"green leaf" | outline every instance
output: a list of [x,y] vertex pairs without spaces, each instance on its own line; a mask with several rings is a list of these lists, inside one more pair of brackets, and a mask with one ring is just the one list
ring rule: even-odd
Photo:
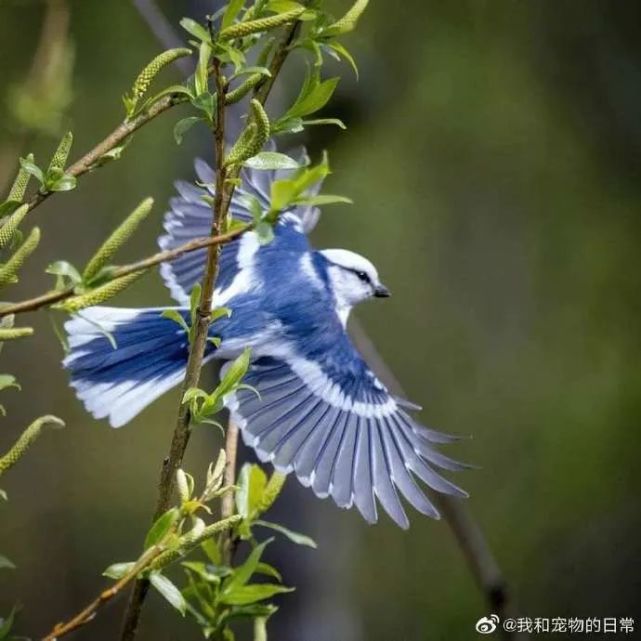
[[355,60],[351,54],[343,45],[339,43],[334,41],[325,45],[326,50],[333,52],[339,57],[347,61],[353,70],[357,80],[359,77],[359,73],[357,65]]
[[0,555],[0,569],[15,569],[16,567],[8,558],[2,555]]
[[283,117],[272,124],[271,130],[273,134],[296,133],[303,131],[304,129],[303,119],[298,117]]
[[243,75],[256,74],[256,73],[262,75],[266,77],[271,77],[271,71],[267,67],[261,66],[248,66],[242,68],[237,72],[230,76],[229,80],[230,82],[235,79]]
[[152,573],[149,577],[150,582],[157,591],[177,610],[184,616],[187,608],[187,603],[180,591],[168,578],[158,573]]
[[180,516],[180,511],[176,508],[172,508],[168,510],[157,519],[151,527],[146,536],[144,544],[144,549],[147,549],[159,543],[169,532],[174,525],[178,520]]
[[76,315],[95,327],[108,341],[114,350],[117,349],[117,344],[115,338],[112,333],[105,329],[101,323],[97,321],[82,314],[82,312],[78,312]]
[[12,387],[20,390],[21,388],[14,376],[7,374],[0,374],[0,390]]
[[200,302],[201,294],[202,289],[200,283],[195,284],[190,293],[190,309],[192,321],[192,325],[196,317],[198,306]]
[[209,65],[212,50],[210,42],[204,41],[200,43],[199,50],[199,60],[194,75],[194,84],[197,97],[208,91]]
[[237,509],[240,514],[247,519],[251,519],[255,515],[260,504],[263,493],[267,484],[267,476],[260,466],[253,464],[244,464],[238,478],[239,488],[235,496]]
[[294,591],[294,588],[290,588],[285,586],[274,584],[251,584],[237,588],[232,592],[228,594],[222,594],[220,598],[220,602],[229,605],[245,605],[250,604],[273,597],[277,594],[285,593]]
[[289,529],[279,524],[261,520],[257,520],[254,524],[266,527],[278,532],[286,537],[295,544],[310,547],[316,549],[317,545],[313,539],[307,536]]
[[295,10],[300,10],[306,8],[301,3],[295,2],[291,0],[270,0],[267,5],[266,9],[273,12],[278,13],[283,13]]
[[260,244],[264,245],[268,244],[273,241],[274,237],[274,233],[272,225],[269,222],[264,221],[258,222],[255,227],[255,231],[257,235]]
[[335,90],[340,78],[336,77],[322,82],[319,84],[297,105],[294,113],[289,113],[290,116],[306,116],[319,110],[327,104]]
[[233,574],[225,582],[223,589],[223,595],[231,593],[243,586],[248,582],[256,570],[260,561],[260,559],[266,547],[273,539],[268,539],[255,547],[250,553],[245,561],[239,566],[233,570]]
[[61,192],[70,191],[76,188],[77,184],[77,180],[76,177],[69,174],[66,174],[61,177],[55,180],[47,185],[48,190],[55,192]]
[[287,207],[297,194],[297,188],[295,182],[292,180],[285,179],[283,180],[277,180],[272,183],[271,188],[270,206],[272,210],[279,211]]
[[208,30],[201,25],[197,22],[190,18],[184,17],[180,22],[180,26],[193,36],[202,41],[207,43],[211,42],[210,34],[209,34]]
[[5,500],[3,501],[8,501],[8,496],[6,492],[4,490],[0,489],[0,499]]
[[248,167],[258,170],[298,169],[300,167],[299,163],[292,158],[284,154],[276,152],[264,151],[246,160],[243,164]]
[[263,210],[260,202],[257,197],[251,194],[241,194],[237,192],[238,195],[235,194],[235,198],[238,198],[239,202],[250,211],[255,223],[259,222],[262,218],[263,214]]
[[323,118],[319,119],[302,120],[302,124],[306,126],[325,125],[333,125],[337,126],[341,129],[346,130],[347,128],[345,124],[341,120],[337,118]]
[[255,573],[260,574],[274,578],[278,581],[282,583],[282,576],[278,570],[272,566],[268,564],[263,562],[259,562],[256,568]]
[[190,116],[182,119],[178,121],[174,127],[173,133],[176,144],[181,145],[184,135],[193,125],[202,120],[202,118],[198,116]]
[[161,317],[166,318],[173,321],[179,325],[188,335],[190,330],[190,329],[186,321],[182,315],[178,310],[174,309],[167,309],[162,312]]
[[314,206],[320,206],[339,203],[344,204],[353,204],[352,200],[343,196],[327,194],[320,194],[315,196],[305,197],[297,199],[296,203]]
[[235,389],[247,372],[250,363],[251,353],[251,348],[246,348],[239,357],[229,364],[225,365],[224,374],[215,392],[221,398]]
[[242,9],[245,3],[245,0],[230,0],[225,11],[221,24],[221,31],[233,23],[241,9]]
[[206,91],[201,94],[191,99],[191,102],[194,107],[205,113],[209,122],[214,122],[214,115],[216,100],[216,96]]
[[211,323],[212,323],[220,318],[225,317],[230,318],[232,314],[232,310],[230,308],[223,306],[217,307],[212,311],[211,316]]
[[62,289],[71,286],[75,286],[82,282],[82,277],[79,271],[70,263],[66,261],[56,261],[48,266],[45,271],[48,274],[56,276],[56,289]]
[[212,538],[210,538],[201,543],[201,547],[206,555],[213,564],[218,565],[222,565],[222,555],[219,547],[216,541]]
[[20,163],[21,167],[29,174],[35,177],[41,185],[45,183],[44,174],[42,170],[33,162],[29,160],[21,158]]
[[120,563],[116,563],[111,565],[104,570],[102,574],[103,576],[111,578],[115,580],[119,580],[129,572],[131,571],[135,564],[134,562],[122,562]]
[[235,73],[238,73],[241,68],[245,65],[246,59],[242,50],[234,46],[229,42],[219,42],[217,44],[218,49],[222,52],[219,56],[222,62],[229,62],[233,64]]
[[281,120],[284,120],[296,117],[303,117],[321,109],[330,99],[339,81],[338,77],[331,78],[324,81],[320,80],[320,69],[316,67],[312,70],[308,70],[300,92],[294,103],[285,114]]

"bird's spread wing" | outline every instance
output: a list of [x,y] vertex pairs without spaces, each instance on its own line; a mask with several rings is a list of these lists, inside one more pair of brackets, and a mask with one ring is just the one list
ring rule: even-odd
[[287,473],[293,470],[301,482],[311,487],[319,497],[331,496],[340,507],[349,508],[354,503],[368,522],[377,521],[376,497],[395,522],[405,529],[409,523],[398,495],[398,491],[420,512],[438,519],[438,512],[415,482],[413,474],[435,491],[463,497],[467,494],[436,472],[434,468],[457,470],[467,467],[438,452],[433,445],[450,441],[456,438],[419,426],[380,382],[363,361],[344,333],[341,338],[314,360],[299,356],[281,358],[261,357],[252,364],[243,382],[257,390],[242,389],[227,397],[227,404],[234,418],[241,428],[246,444],[254,448],[261,460],[272,462],[276,468]]
[[[165,215],[164,226],[166,233],[159,238],[159,246],[164,250],[173,249],[196,238],[205,237],[211,233],[212,217],[211,205],[203,198],[215,194],[211,185],[214,179],[213,171],[203,160],[196,160],[195,167],[199,182],[209,187],[201,187],[182,181],[175,183],[179,195],[171,199],[169,212]],[[188,304],[189,294],[194,285],[202,279],[207,249],[202,249],[185,254],[176,260],[161,265],[160,272],[174,299],[181,304]],[[269,208],[270,188],[272,181],[283,177],[292,171],[262,171],[244,168],[240,174],[241,184],[235,190],[230,206],[231,215],[242,222],[249,222],[253,219],[246,203],[246,196],[256,197],[264,209]],[[242,260],[239,254],[241,244],[238,239],[225,245],[221,253],[217,288],[222,290],[229,286],[242,265]],[[287,216],[281,217],[280,225],[290,225],[306,235],[315,226],[320,214],[317,207],[300,206],[287,212]],[[305,158],[304,151],[301,151],[301,161]],[[315,188],[320,189],[320,182]]]

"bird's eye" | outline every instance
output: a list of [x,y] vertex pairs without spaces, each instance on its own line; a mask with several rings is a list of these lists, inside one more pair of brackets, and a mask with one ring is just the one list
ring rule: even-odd
[[356,274],[359,279],[364,282],[369,283],[370,281],[368,274],[362,271],[357,271]]

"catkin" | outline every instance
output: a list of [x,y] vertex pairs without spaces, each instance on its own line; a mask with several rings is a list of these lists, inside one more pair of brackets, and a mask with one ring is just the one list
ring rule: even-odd
[[276,471],[274,471],[268,481],[265,487],[257,507],[258,514],[261,514],[267,511],[275,501],[280,493],[286,480],[286,475]]
[[27,327],[22,327],[20,328],[0,328],[0,342],[31,336],[34,333],[33,328]]
[[294,20],[304,12],[303,8],[295,9],[272,16],[238,23],[230,26],[221,31],[219,37],[222,41],[246,36],[278,27]]
[[147,91],[153,79],[164,67],[178,59],[192,54],[191,50],[186,48],[175,48],[163,52],[153,59],[141,72],[136,79],[134,83],[132,92],[135,99],[141,98]]
[[118,278],[103,285],[87,293],[70,298],[54,306],[57,309],[61,309],[70,313],[74,313],[91,306],[102,304],[124,290],[144,274],[147,270],[141,270],[131,274]]
[[6,263],[0,269],[0,287],[12,282],[17,273],[25,261],[33,252],[38,246],[40,239],[40,230],[36,227],[31,232],[27,238]]
[[150,212],[154,202],[152,198],[147,198],[139,204],[136,208],[112,233],[96,252],[85,268],[83,275],[83,280],[89,281],[96,276],[123,244],[127,241]]
[[0,227],[0,249],[8,245],[17,230],[19,225],[29,211],[29,205],[23,205],[12,214],[5,218]]
[[268,117],[259,100],[253,99],[250,104],[252,115],[252,120],[247,126],[238,139],[230,151],[225,161],[225,166],[229,166],[241,163],[259,153],[262,149],[269,138],[270,132],[270,125]]
[[[22,202],[31,176],[25,169],[21,167],[13,183],[7,200],[12,201]],[[26,161],[32,163],[34,162],[34,158],[33,154],[29,154],[26,159]]]
[[262,81],[265,76],[259,73],[255,73],[250,75],[243,83],[236,88],[228,92],[225,96],[225,105],[233,104],[239,101],[244,97],[255,87]]
[[73,141],[73,136],[72,132],[67,132],[63,137],[56,150],[52,158],[49,166],[49,170],[53,169],[64,170],[71,148]]
[[56,416],[47,415],[37,419],[30,425],[23,432],[9,452],[0,458],[0,476],[11,467],[16,464],[26,451],[35,441],[39,437],[43,427],[49,425],[56,427],[64,427],[64,422]]
[[355,27],[358,20],[368,5],[369,0],[356,0],[353,6],[348,10],[344,16],[334,23],[330,25],[323,31],[323,35],[340,35],[352,31]]

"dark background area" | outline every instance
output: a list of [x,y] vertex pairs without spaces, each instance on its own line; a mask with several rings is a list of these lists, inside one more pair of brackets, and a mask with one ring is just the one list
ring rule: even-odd
[[[422,421],[436,428],[474,436],[447,451],[482,467],[455,477],[472,494],[467,505],[483,528],[525,616],[639,616],[641,540],[639,445],[641,409],[640,297],[641,5],[633,2],[472,0],[448,3],[419,0],[391,3],[374,0],[348,44],[359,62],[360,82],[343,66],[337,96],[326,111],[347,121],[348,132],[316,127],[303,140],[315,156],[328,148],[333,171],[326,190],[351,196],[355,206],[328,208],[312,238],[317,247],[347,247],[370,257],[394,293],[392,300],[365,305],[356,313],[413,400],[423,405]],[[0,508],[0,549],[19,569],[0,572],[0,613],[21,602],[20,632],[36,638],[94,596],[105,582],[99,574],[110,563],[134,558],[150,520],[160,462],[167,451],[177,403],[174,391],[120,431],[90,418],[70,390],[47,312],[24,318],[38,330],[34,339],[4,347],[0,369],[18,376],[24,391],[1,394],[9,416],[0,420],[0,452],[33,417],[50,412],[65,418],[67,430],[49,433],[1,483],[11,500]],[[298,591],[283,598],[269,630],[276,641],[465,641],[476,637],[474,622],[489,613],[447,525],[412,513],[412,528],[404,533],[386,519],[369,528],[354,511],[344,512],[290,480],[272,516],[316,538],[317,552],[278,542],[268,554]],[[156,211],[121,256],[122,261],[153,253],[174,178],[191,178],[194,155],[211,159],[209,134],[195,128],[177,148],[171,130],[182,112],[177,108],[140,131],[120,161],[81,179],[77,191],[52,197],[27,220],[41,227],[45,239],[17,286],[3,294],[18,299],[38,294],[52,283],[42,270],[56,258],[82,264],[116,223],[146,195],[156,198]],[[71,102],[56,133],[74,129],[74,159],[108,133],[122,117],[121,95],[160,47],[130,2],[71,1],[69,39],[75,51]],[[12,114],[12,88],[29,74],[45,10],[45,2],[5,0],[0,7],[0,183],[10,178],[17,157],[33,150],[42,163],[54,149],[57,138],[43,133],[25,135]],[[193,623],[180,621],[155,594],[144,616],[141,639],[196,639],[199,634]],[[171,304],[158,275],[150,275],[115,301],[124,307]],[[201,477],[220,444],[216,430],[197,429],[184,466]],[[76,636],[80,639],[114,640],[121,616],[122,600]],[[289,64],[268,110],[277,115],[296,89],[301,62]],[[160,2],[175,23],[184,14],[200,17],[211,8],[207,2],[174,3]],[[180,79],[176,72],[166,72],[164,82]],[[338,15],[348,3],[334,2]]]

